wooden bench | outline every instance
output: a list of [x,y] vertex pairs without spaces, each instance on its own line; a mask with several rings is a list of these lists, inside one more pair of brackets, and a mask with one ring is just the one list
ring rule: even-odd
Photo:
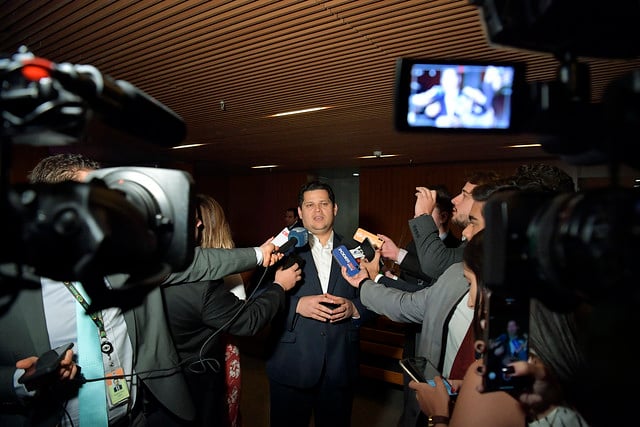
[[398,363],[402,358],[405,339],[405,333],[409,325],[404,324],[392,321],[384,316],[379,316],[372,322],[360,328],[360,364],[359,371],[361,376],[378,380],[398,385],[403,385],[403,375]]

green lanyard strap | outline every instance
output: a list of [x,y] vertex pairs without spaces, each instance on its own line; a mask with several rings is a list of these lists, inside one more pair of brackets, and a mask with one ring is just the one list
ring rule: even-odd
[[88,313],[89,305],[84,297],[71,282],[63,282],[64,284],[78,302],[84,309],[98,328],[101,344],[101,351],[105,354],[109,355],[113,350],[113,345],[108,341],[106,331],[105,329],[101,311],[99,311],[92,313]]

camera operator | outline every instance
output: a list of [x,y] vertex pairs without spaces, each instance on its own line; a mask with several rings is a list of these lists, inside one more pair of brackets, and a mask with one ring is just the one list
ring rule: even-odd
[[[132,425],[165,426],[188,426],[195,414],[165,316],[160,286],[149,290],[142,303],[125,309],[115,307],[103,309],[87,317],[82,284],[56,281],[41,277],[41,287],[22,288],[9,303],[0,318],[0,330],[9,331],[0,345],[0,376],[2,380],[0,422],[2,426],[33,425],[61,425],[122,426]],[[261,263],[266,266],[274,264],[278,257],[271,256],[275,246],[269,242],[260,247],[231,250],[209,249],[197,251],[192,263],[185,271],[172,273],[163,283],[177,283],[207,279],[215,280],[231,273],[247,270]],[[60,379],[31,390],[17,381],[24,372],[31,373],[35,368],[39,355],[66,343],[74,343],[78,358],[77,362],[86,380],[103,379],[108,374],[125,381],[83,381],[70,358],[71,349],[65,353],[58,370]],[[32,182],[54,183],[66,180],[81,180],[98,164],[80,155],[63,154],[43,159],[29,175]],[[84,283],[86,287],[104,285],[116,287],[123,285],[127,275],[119,274],[103,278],[105,283]],[[93,344],[87,344],[79,332],[86,322]],[[94,362],[86,358],[95,349],[99,362]],[[88,412],[93,412],[98,419],[85,418]],[[96,398],[85,404],[85,394]]]

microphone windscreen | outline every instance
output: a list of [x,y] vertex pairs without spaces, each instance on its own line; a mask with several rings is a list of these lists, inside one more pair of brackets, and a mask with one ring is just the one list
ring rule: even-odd
[[302,227],[295,227],[289,231],[289,239],[296,238],[297,242],[296,241],[295,247],[300,247],[305,246],[308,242],[308,232],[306,228]]

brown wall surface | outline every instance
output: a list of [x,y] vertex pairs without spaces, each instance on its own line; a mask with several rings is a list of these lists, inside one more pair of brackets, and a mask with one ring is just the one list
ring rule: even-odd
[[[446,186],[453,196],[457,195],[463,186],[466,175],[475,170],[491,169],[505,175],[513,173],[520,162],[489,162],[457,164],[427,165],[363,169],[360,171],[359,206],[359,225],[369,231],[388,235],[399,245],[405,245],[411,238],[407,220],[413,217],[415,198],[415,187],[442,184]],[[216,177],[196,177],[198,191],[207,192],[217,198],[224,207],[231,225],[236,244],[241,247],[261,244],[269,237],[283,228],[283,217],[286,206],[297,206],[297,194],[300,186],[314,176],[303,173],[270,173],[261,175],[227,177],[223,179]],[[460,229],[453,232],[460,236]]]

